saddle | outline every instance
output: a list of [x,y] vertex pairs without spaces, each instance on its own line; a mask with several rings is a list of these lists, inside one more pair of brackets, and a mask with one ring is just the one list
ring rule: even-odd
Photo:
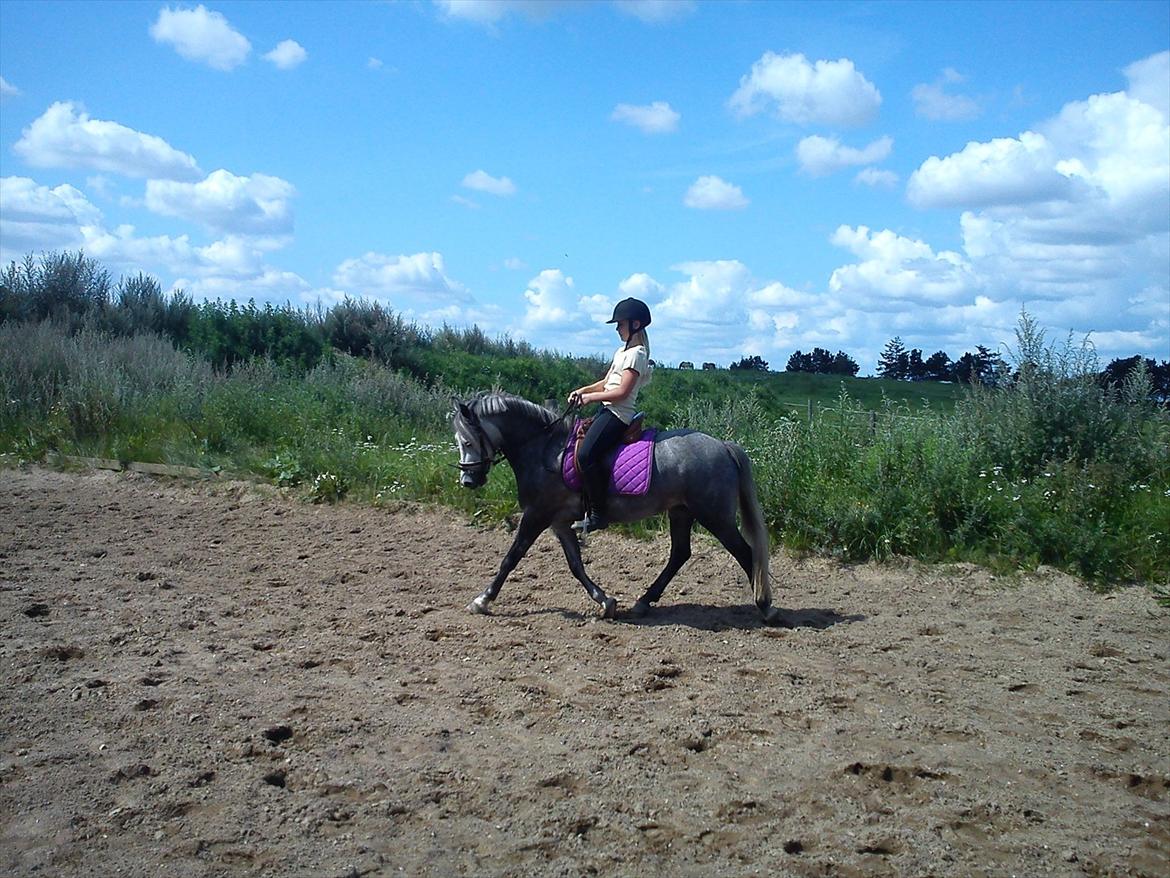
[[[652,468],[656,429],[644,429],[644,415],[639,413],[632,421],[620,440],[617,449],[608,456],[611,466],[610,493],[641,495],[648,492]],[[566,486],[575,491],[581,491],[582,485],[577,449],[594,418],[578,420],[569,437],[562,458],[562,476]]]
[[[620,439],[618,444],[630,444],[641,439],[644,431],[644,413],[639,412],[633,418]],[[579,419],[576,424],[574,449],[584,437],[594,421],[596,417],[591,417],[584,419]]]

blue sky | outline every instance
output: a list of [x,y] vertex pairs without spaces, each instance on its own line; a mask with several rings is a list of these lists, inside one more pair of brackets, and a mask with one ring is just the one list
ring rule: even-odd
[[605,353],[616,341],[605,321],[617,299],[636,294],[653,308],[652,349],[657,360],[727,363],[757,353],[779,370],[794,350],[845,350],[869,373],[886,341],[896,335],[926,355],[1009,343],[1022,306],[1056,339],[1090,332],[1101,357],[1170,354],[1170,3],[974,3],[525,2],[71,3],[4,1],[0,6],[0,259],[48,249],[83,248],[118,274],[145,271],[197,297],[329,305],[347,295],[377,300],[425,324],[477,325],[567,353]]

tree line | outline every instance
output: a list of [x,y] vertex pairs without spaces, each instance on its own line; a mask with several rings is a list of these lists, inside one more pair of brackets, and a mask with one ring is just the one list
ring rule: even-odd
[[[900,337],[896,336],[885,345],[876,365],[876,375],[881,378],[896,380],[950,382],[995,387],[1006,387],[1019,379],[1019,369],[1013,369],[999,353],[979,344],[953,361],[945,351],[939,350],[925,358],[921,349],[908,349]],[[1163,404],[1170,403],[1170,360],[1157,361],[1136,355],[1131,357],[1114,359],[1098,374],[1102,386],[1120,387],[1138,369],[1144,370],[1149,379],[1154,400]],[[788,359],[784,372],[855,376],[859,370],[859,364],[841,350],[835,354],[818,347],[808,354],[797,349]],[[744,356],[729,367],[734,370],[770,371],[768,362],[758,355]]]
[[[952,361],[945,351],[937,351],[924,360],[920,349],[907,349],[901,338],[895,335],[884,347],[877,364],[877,375],[884,378],[913,381],[947,381],[1002,388],[1018,381],[1023,363],[1013,369],[1000,354],[978,344],[974,352],[966,352],[957,360]],[[1160,362],[1137,355],[1126,358],[1114,358],[1098,375],[1101,386],[1121,387],[1138,370],[1144,370],[1149,379],[1153,400],[1163,404],[1170,402],[1170,361],[1164,360]]]

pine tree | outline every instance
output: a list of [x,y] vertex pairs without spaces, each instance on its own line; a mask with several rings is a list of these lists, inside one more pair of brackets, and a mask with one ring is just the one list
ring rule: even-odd
[[885,378],[901,379],[905,378],[908,370],[909,355],[900,337],[896,336],[886,344],[878,362],[878,376]]

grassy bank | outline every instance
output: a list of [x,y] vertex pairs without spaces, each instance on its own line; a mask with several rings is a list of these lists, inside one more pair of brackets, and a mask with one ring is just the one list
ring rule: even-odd
[[[856,560],[904,554],[928,560],[967,559],[1009,568],[1047,563],[1103,583],[1134,580],[1165,582],[1170,574],[1170,433],[1165,413],[1146,402],[1139,382],[1118,392],[1102,389],[1075,349],[1045,347],[1043,338],[1025,325],[1019,352],[1020,379],[1011,389],[992,390],[802,375],[661,370],[645,394],[646,409],[657,424],[701,429],[745,444],[752,456],[767,520],[775,536],[791,546]],[[333,352],[307,371],[258,357],[225,371],[153,334],[117,336],[94,330],[69,331],[55,324],[8,321],[0,326],[0,452],[33,461],[50,452],[210,467],[255,473],[321,502],[345,496],[376,504],[416,500],[449,504],[483,520],[500,520],[515,511],[514,484],[507,467],[496,468],[485,490],[472,493],[457,487],[447,415],[452,393],[499,384],[535,399],[558,398],[595,364],[543,356],[503,357],[431,350],[420,361],[427,380],[372,359]]]

